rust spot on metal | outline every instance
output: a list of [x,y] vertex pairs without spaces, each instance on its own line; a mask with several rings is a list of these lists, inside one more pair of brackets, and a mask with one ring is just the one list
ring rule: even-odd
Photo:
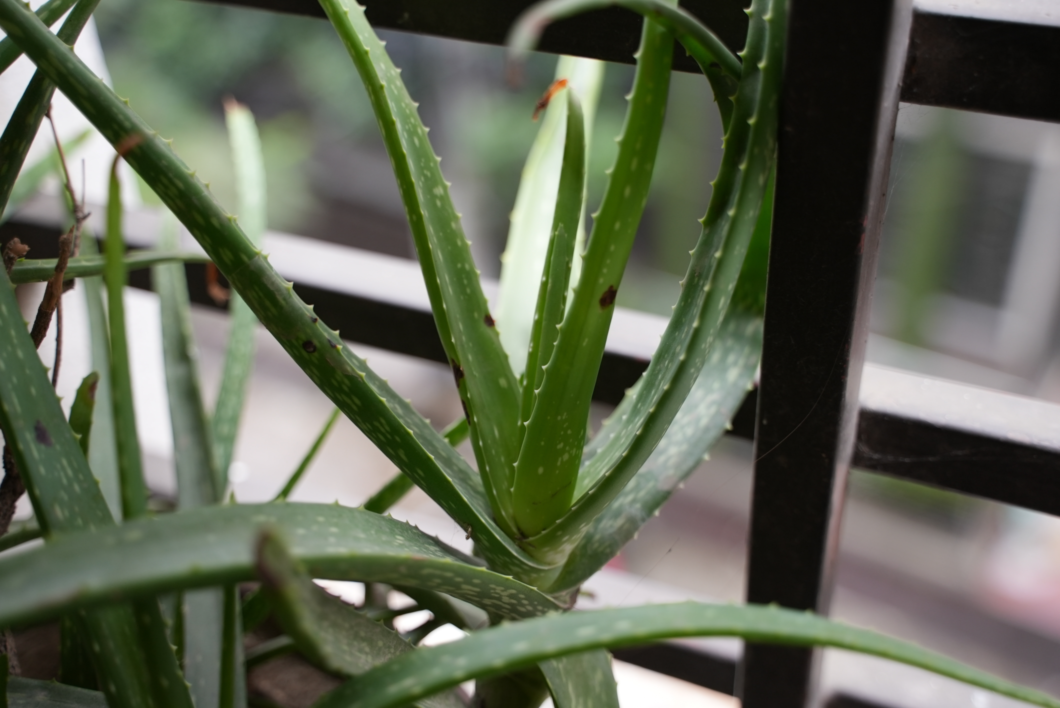
[[40,420],[36,420],[34,428],[37,442],[47,447],[53,447],[53,441],[48,430]]
[[495,325],[495,321],[492,317],[488,311],[484,317],[484,322],[487,327],[493,328]]
[[318,350],[315,344],[312,340],[305,340],[302,344],[302,348],[309,353],[314,353]]
[[617,295],[617,291],[613,285],[610,285],[604,293],[600,296],[599,302],[601,309],[606,309],[614,304]]

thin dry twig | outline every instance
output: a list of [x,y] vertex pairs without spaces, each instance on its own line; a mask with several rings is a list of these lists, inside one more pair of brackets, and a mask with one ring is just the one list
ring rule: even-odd
[[63,335],[63,319],[62,292],[65,292],[65,287],[60,293],[58,300],[55,314],[56,318],[56,334],[54,360],[51,380],[53,388],[57,388],[58,381],[62,357]]
[[39,348],[49,329],[53,315],[57,308],[63,293],[63,283],[65,271],[67,267],[74,238],[74,234],[77,229],[76,224],[59,239],[59,256],[54,273],[47,283],[44,295],[38,309],[37,314],[31,329],[31,337],[34,343],[35,347]]

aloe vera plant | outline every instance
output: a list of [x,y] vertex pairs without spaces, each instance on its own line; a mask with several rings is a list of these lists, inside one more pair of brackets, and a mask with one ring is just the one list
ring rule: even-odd
[[[606,648],[682,636],[737,636],[760,642],[839,647],[894,659],[1046,707],[1060,702],[893,639],[783,609],[695,604],[569,613],[580,585],[619,551],[717,441],[753,380],[760,353],[786,7],[784,0],[753,0],[745,50],[735,57],[700,23],[668,0],[551,0],[530,10],[512,32],[513,57],[526,52],[549,20],[614,3],[645,15],[629,108],[602,202],[585,232],[587,149],[603,66],[564,57],[513,213],[499,309],[491,313],[444,177],[414,103],[360,7],[345,0],[320,0],[368,91],[400,187],[436,322],[466,415],[439,434],[303,303],[261,252],[264,182],[253,121],[244,108],[228,106],[239,193],[238,217],[224,209],[167,144],[83,65],[65,44],[96,4],[81,0],[57,38],[45,25],[71,4],[54,0],[37,17],[16,0],[0,0],[3,57],[25,53],[40,69],[21,110],[35,120],[9,125],[3,136],[18,164],[4,163],[4,183],[9,191],[54,86],[66,94],[190,231],[233,287],[232,331],[218,405],[206,412],[198,379],[181,263],[197,257],[175,251],[171,231],[159,252],[124,254],[117,172],[113,173],[104,256],[71,254],[54,262],[13,259],[0,278],[0,426],[15,469],[29,491],[36,521],[0,538],[0,550],[43,536],[44,545],[0,558],[0,629],[63,618],[65,686],[10,678],[0,661],[0,689],[9,705],[214,706],[247,706],[245,667],[291,650],[347,682],[320,699],[319,706],[454,706],[468,702],[457,685],[475,679],[477,706],[534,706],[550,693],[557,706],[618,706]],[[648,193],[661,132],[675,40],[695,57],[713,88],[725,131],[725,153],[673,315],[648,370],[598,433],[587,442],[589,406],[619,288]],[[338,409],[298,468],[270,505],[234,504],[225,492],[258,320]],[[176,512],[148,513],[129,387],[121,295],[127,268],[150,266],[165,316],[163,336],[179,490]],[[84,281],[92,323],[94,367],[67,422],[19,314],[13,283]],[[349,417],[393,462],[401,473],[358,509],[286,501],[339,414]],[[475,541],[475,555],[469,556],[384,514],[414,484],[431,496]],[[432,619],[403,636],[390,624],[395,612],[368,597],[362,606],[349,606],[312,583],[311,578],[358,581],[404,593]],[[243,634],[272,615],[284,634],[243,655]],[[444,623],[472,634],[446,647],[422,649],[420,640]],[[453,448],[470,436],[477,470]],[[110,316],[103,314],[98,275],[106,278]],[[259,583],[241,599],[240,583]]]

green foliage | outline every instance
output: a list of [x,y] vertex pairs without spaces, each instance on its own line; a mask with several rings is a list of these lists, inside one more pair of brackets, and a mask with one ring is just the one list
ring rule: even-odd
[[[466,416],[440,434],[341,340],[271,267],[260,249],[267,219],[264,146],[250,112],[233,102],[226,105],[235,189],[225,195],[239,217],[229,212],[165,142],[67,49],[96,2],[81,0],[57,36],[17,0],[0,0],[1,58],[23,51],[40,69],[0,143],[0,201],[5,201],[20,170],[25,185],[42,177],[42,166],[21,170],[24,151],[57,85],[193,235],[232,286],[231,329],[216,410],[208,416],[198,374],[183,263],[201,258],[177,251],[174,229],[157,252],[126,254],[116,169],[112,172],[104,258],[89,237],[63,277],[82,280],[88,297],[94,374],[85,379],[67,423],[21,319],[11,284],[50,278],[54,261],[22,261],[0,279],[0,424],[29,492],[36,520],[0,538],[0,551],[42,535],[47,543],[0,559],[0,628],[63,618],[67,682],[101,687],[105,695],[15,679],[0,691],[14,705],[85,705],[234,708],[247,705],[243,635],[272,615],[287,633],[253,651],[255,666],[292,650],[332,673],[354,678],[322,700],[321,706],[461,705],[455,686],[472,678],[485,708],[537,705],[549,693],[558,708],[615,708],[618,700],[606,648],[682,636],[735,636],[759,642],[835,646],[901,661],[1039,705],[1060,703],[900,642],[811,615],[767,608],[679,605],[566,614],[580,585],[614,556],[691,472],[724,430],[753,380],[760,356],[786,6],[783,0],[753,0],[746,48],[738,59],[688,13],[663,0],[552,0],[530,10],[512,34],[524,54],[548,21],[613,3],[645,16],[636,72],[614,160],[587,242],[585,220],[597,96],[603,81],[599,63],[563,58],[557,74],[567,89],[554,97],[526,164],[513,215],[497,319],[490,312],[473,258],[418,108],[360,7],[345,0],[321,0],[362,82],[396,174],[441,339]],[[726,148],[673,314],[649,369],[594,438],[586,442],[589,407],[617,297],[649,194],[663,128],[675,38],[698,60],[717,100]],[[259,320],[336,407],[311,449],[272,504],[225,504],[227,476],[245,402]],[[163,343],[178,482],[177,511],[150,515],[135,424],[122,296],[129,268],[151,267],[163,314]],[[286,502],[340,415],[352,420],[398,468],[397,476],[359,509]],[[476,543],[471,557],[383,513],[415,484],[431,496]],[[217,91],[227,73],[246,71],[249,43],[274,39],[297,46],[306,24],[284,31],[275,20],[256,16],[234,34],[236,62],[215,62],[204,49],[187,80]],[[128,43],[159,40],[161,54],[185,56],[189,27],[178,6],[146,3],[125,21],[173,22],[171,38],[158,38],[156,27],[129,32]],[[402,613],[386,604],[391,590],[404,593],[432,617],[404,636],[386,624]],[[364,606],[352,607],[319,589],[312,578],[360,581],[368,586]],[[429,650],[416,645],[443,623],[470,633],[465,640]],[[319,71],[332,111],[343,106],[327,61]],[[453,447],[470,436],[477,472]],[[325,51],[302,42],[307,67]],[[238,582],[262,583],[240,604]],[[87,646],[93,663],[72,668]],[[106,278],[108,312],[104,312],[99,274]],[[215,18],[235,17],[225,8],[209,9]]]

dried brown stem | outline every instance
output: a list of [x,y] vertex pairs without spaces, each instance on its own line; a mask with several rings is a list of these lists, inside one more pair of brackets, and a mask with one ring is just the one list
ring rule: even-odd
[[56,309],[56,335],[54,361],[51,380],[53,388],[57,388],[58,379],[61,365],[63,340],[63,318],[62,295],[65,289],[60,291]]
[[59,256],[53,276],[48,282],[34,322],[31,329],[31,337],[34,343],[35,347],[39,348],[50,326],[51,320],[63,293],[63,278],[69,259],[75,233],[78,229],[77,223],[59,239]]
[[10,276],[13,267],[16,261],[24,257],[30,249],[17,238],[13,238],[4,246],[2,256],[6,273]]

